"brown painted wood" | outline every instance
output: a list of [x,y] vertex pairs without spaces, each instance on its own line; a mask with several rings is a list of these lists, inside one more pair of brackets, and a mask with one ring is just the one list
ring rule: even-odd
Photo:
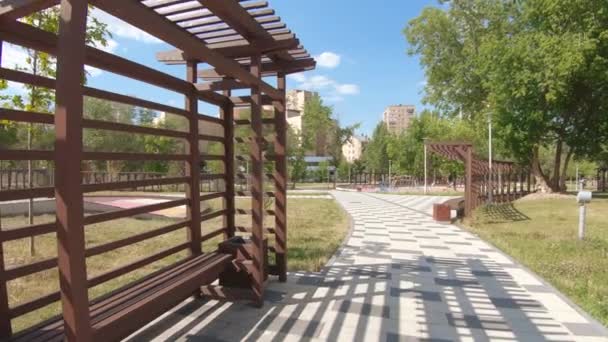
[[[256,299],[255,303],[258,307],[263,305],[264,287],[264,272],[263,268],[264,260],[264,233],[263,229],[264,215],[264,200],[263,196],[264,182],[264,171],[263,150],[259,140],[250,144],[251,172],[251,188],[252,198],[251,202],[252,230],[251,238],[253,243],[252,261],[256,271],[252,274],[252,287]],[[262,114],[263,116],[261,90],[258,86],[251,87],[251,125],[253,136],[257,139],[263,139],[263,135]],[[252,76],[256,78],[261,78],[261,55],[258,54],[251,57],[251,66],[250,71]]]
[[174,46],[180,49],[193,59],[207,63],[217,68],[225,71],[232,77],[252,86],[259,86],[263,92],[274,98],[278,98],[280,95],[276,89],[260,79],[257,79],[245,70],[240,67],[238,63],[226,57],[221,53],[205,45],[199,40],[190,34],[185,30],[180,28],[138,2],[133,1],[113,0],[92,0],[91,3],[108,13],[117,17],[128,23],[145,31],[169,44]]
[[275,160],[274,187],[275,185],[275,224],[276,232],[275,236],[276,264],[279,270],[279,280],[284,283],[287,279],[287,156],[286,152],[287,136],[286,103],[286,79],[285,74],[279,73],[277,80],[277,87],[283,94],[283,100],[275,102],[274,106],[275,110],[275,126],[276,134],[274,146]]
[[144,214],[152,212],[181,206],[189,204],[189,199],[177,199],[179,200],[174,200],[126,209],[116,210],[98,214],[89,215],[84,218],[84,224],[87,225],[99,223],[122,218]]
[[[7,284],[5,280],[5,268],[3,244],[4,243],[0,242],[0,339],[8,339],[12,334],[12,330],[10,313],[8,299],[8,293]],[[0,68],[2,64],[3,50],[4,42],[0,39]],[[6,237],[5,233],[2,228],[0,220],[0,241],[4,241]],[[0,113],[0,119],[2,114],[8,114],[2,110]],[[0,196],[3,195],[0,191]]]
[[75,0],[61,0],[58,48],[55,124],[56,141],[55,146],[55,188],[58,248],[58,259],[63,317],[65,324],[65,338],[69,341],[86,341],[92,339],[92,335],[89,316],[85,251],[84,224],[83,219],[84,213],[81,183],[81,162],[83,158],[82,127],[82,115],[84,90],[82,84],[84,76],[85,50],[85,34],[88,6],[85,1]]
[[[234,105],[227,103],[220,108],[220,115],[224,122],[224,135],[226,143],[224,145],[224,155],[225,159],[224,164],[224,172],[226,176],[225,182],[226,190],[226,195],[223,202],[224,208],[227,212],[224,218],[223,224],[226,229],[225,239],[229,239],[235,235],[235,172],[234,129]],[[229,98],[232,92],[228,89],[224,91],[223,95]]]
[[[287,75],[288,74],[305,71],[305,70],[314,68],[316,64],[315,60],[312,58],[306,58],[308,59],[296,60],[288,63],[274,62],[271,61],[263,63],[262,68],[262,73],[264,77],[273,76],[277,76],[277,73],[281,72]],[[214,69],[199,70],[199,78],[206,79],[206,80],[215,79],[223,77],[221,74]]]
[[47,8],[57,5],[59,2],[59,0],[4,0],[0,5],[0,18],[4,20],[14,20],[34,13]]
[[[189,204],[187,207],[187,217],[190,223],[188,233],[188,239],[191,243],[190,250],[191,255],[195,256],[202,253],[201,239],[200,202],[200,175],[201,171],[200,167],[201,161],[199,147],[199,139],[198,100],[193,91],[185,97],[185,109],[190,112],[189,121],[189,136],[186,146],[186,152],[189,156],[185,164],[186,176],[190,178],[186,188],[186,196],[189,200]],[[197,78],[197,64],[194,60],[187,63],[186,78],[188,82],[195,83]]]
[[0,191],[0,201],[5,201],[18,200],[32,198],[40,198],[42,197],[49,198],[53,197],[55,193],[53,187],[42,187],[44,188],[21,189]]

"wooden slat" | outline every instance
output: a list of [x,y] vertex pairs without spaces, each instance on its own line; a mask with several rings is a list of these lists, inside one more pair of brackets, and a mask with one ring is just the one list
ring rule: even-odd
[[41,187],[43,188],[22,189],[10,190],[6,190],[0,191],[0,201],[9,201],[26,199],[33,198],[50,198],[54,196],[54,187]]
[[16,161],[35,160],[54,160],[54,155],[53,151],[26,150],[8,150],[0,149],[0,160],[12,160]]
[[211,239],[215,237],[223,234],[226,232],[226,228],[222,228],[208,233],[203,233],[201,240],[204,241]]
[[[180,26],[189,29],[223,23],[222,19],[215,17],[203,18],[204,19],[191,20],[187,22],[183,22]],[[269,8],[265,8],[267,9],[255,10],[249,12],[252,17],[256,18],[268,16],[271,16],[275,14],[274,10]],[[260,20],[262,19],[257,19]]]
[[150,186],[170,185],[177,184],[181,184],[186,183],[189,179],[189,177],[174,177],[172,178],[161,178],[140,180],[132,181],[116,182],[112,182],[97,184],[84,184],[82,187],[84,192],[86,193],[102,191],[108,191],[134,188]]
[[224,161],[225,157],[226,156],[220,155],[216,155],[202,154],[201,156],[201,160],[206,161]]
[[198,120],[218,124],[223,126],[224,124],[223,120],[222,120],[218,118],[200,114],[197,116]]
[[203,174],[200,179],[205,180],[221,180],[226,178],[226,175],[224,174]]
[[198,83],[194,86],[200,91],[214,91],[227,90],[240,89],[244,89],[248,88],[248,86],[240,82],[230,79],[223,80],[205,83]]
[[104,273],[89,279],[88,282],[88,288],[93,287],[106,282],[122,275],[126,274],[150,264],[187,249],[191,244],[187,242],[177,246],[169,248],[150,256],[138,260],[113,270]]
[[166,129],[157,128],[151,127],[139,126],[106,121],[85,119],[83,121],[83,128],[116,131],[123,132],[144,134],[148,135],[161,136],[186,139],[188,135],[187,133]]
[[2,277],[3,281],[8,281],[23,277],[29,275],[47,270],[53,268],[57,266],[57,257],[51,258],[35,262],[26,265],[16,266],[11,268],[7,268],[3,276]]
[[54,119],[53,115],[44,113],[32,112],[4,108],[0,108],[0,120],[5,120],[19,122],[23,122],[45,124],[54,124]]
[[159,203],[132,208],[119,210],[86,216],[85,216],[84,220],[84,224],[87,225],[94,224],[127,217],[149,213],[156,211],[163,210],[180,206],[188,204],[189,200],[187,199],[178,199],[180,200],[175,200]]
[[52,223],[39,224],[26,227],[0,231],[0,242],[5,242],[10,241],[17,240],[29,237],[42,235],[56,232],[56,222],[50,222]]
[[90,257],[125,247],[156,237],[187,227],[190,221],[182,221],[177,223],[167,226],[131,236],[127,238],[122,239],[89,248],[85,251],[86,257]]
[[[209,11],[202,13],[197,12],[193,13],[189,13],[184,15],[180,15],[168,19],[180,24],[190,21],[194,20],[203,19],[216,16],[212,12]],[[268,6],[268,1],[248,1],[243,4],[243,8],[248,9],[246,10],[262,9]]]
[[[153,102],[129,96],[89,87],[84,87],[84,95],[110,101],[142,107],[187,117],[189,113],[182,109]],[[0,78],[15,82],[33,85],[55,90],[56,82],[54,79],[30,74],[20,71],[13,70],[5,68],[0,68]]]
[[207,221],[213,219],[227,214],[227,211],[225,210],[220,210],[207,214],[205,214],[201,216],[201,222]]
[[218,192],[216,193],[212,193],[204,195],[201,195],[200,198],[201,201],[206,201],[218,198],[221,198],[226,196],[226,193],[222,192]]
[[201,134],[200,136],[199,134],[199,140],[209,141],[216,142],[225,143],[225,141],[224,137],[215,136],[209,135],[205,135]]
[[14,307],[9,310],[9,314],[11,318],[16,318],[33,311],[44,307],[58,301],[62,298],[59,291],[44,295],[29,301],[18,305]]
[[108,152],[85,152],[83,156],[83,160],[117,160],[140,161],[152,160],[171,161],[178,161],[187,159],[188,155],[162,154],[140,153],[130,153]]
[[263,92],[274,98],[280,98],[280,93],[277,89],[271,86],[262,80],[253,76],[236,62],[228,58],[220,52],[216,51],[205,45],[199,40],[190,34],[141,4],[134,1],[114,0],[92,0],[91,3],[108,13],[117,17],[130,24],[143,30],[173,46],[182,50],[193,59],[205,62],[227,73],[246,84],[259,86]]
[[59,0],[3,0],[0,4],[0,18],[4,20],[12,20],[27,16],[34,13],[47,8],[57,5],[59,2]]
[[[224,34],[233,35],[238,33],[227,24],[218,19],[215,23],[210,23],[202,25],[191,26],[187,27],[188,31],[194,34],[216,32],[224,31],[223,35]],[[279,23],[281,19],[277,16],[269,16],[265,17],[256,19],[259,24],[272,24]],[[199,36],[199,38],[206,39],[214,37],[212,36]],[[272,27],[265,26],[266,29],[272,29]],[[285,23],[281,25],[285,28]]]

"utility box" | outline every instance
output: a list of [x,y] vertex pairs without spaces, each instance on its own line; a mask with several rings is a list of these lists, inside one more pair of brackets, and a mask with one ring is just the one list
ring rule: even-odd
[[592,196],[592,192],[590,191],[580,191],[577,195],[577,203],[580,204],[586,204],[591,202]]

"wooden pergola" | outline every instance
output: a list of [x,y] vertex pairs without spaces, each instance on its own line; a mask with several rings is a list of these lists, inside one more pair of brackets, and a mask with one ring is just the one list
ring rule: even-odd
[[[475,208],[484,203],[488,203],[490,191],[492,194],[492,203],[501,203],[513,201],[530,193],[531,183],[530,175],[528,171],[518,168],[513,162],[492,160],[492,169],[490,169],[489,161],[476,158],[472,144],[464,142],[434,142],[428,141],[424,143],[430,151],[440,155],[449,160],[464,162],[465,170],[465,216],[469,216]],[[524,187],[527,182],[527,189]]]
[[[54,187],[0,191],[0,201],[47,197],[56,200],[56,222],[0,231],[0,243],[57,232],[58,256],[30,264],[6,268],[0,246],[0,338],[18,340],[112,341],[121,339],[193,294],[222,299],[247,299],[262,306],[266,274],[277,275],[280,281],[286,281],[287,268],[286,213],[286,74],[314,69],[315,62],[265,1],[222,0],[6,0],[0,3],[0,55],[3,41],[57,56],[57,78],[53,79],[0,67],[0,77],[7,80],[56,90],[55,115],[6,109],[0,109],[0,120],[54,125],[56,138],[54,151],[0,149],[0,160],[53,160],[56,170]],[[86,45],[85,38],[88,5],[92,5],[162,40],[177,49],[157,54],[158,59],[169,64],[186,64],[186,78],[182,79]],[[81,162],[99,160],[145,161],[150,160],[185,162],[185,175],[178,177],[82,185]],[[140,186],[186,184],[186,198],[162,203],[86,216],[83,207],[83,193],[134,188]],[[85,96],[174,114],[187,118],[189,132],[83,119],[83,100]],[[182,154],[88,152],[83,150],[83,132],[85,128],[178,138],[186,142],[187,150]],[[123,239],[91,247],[85,245],[85,226],[183,205],[187,205],[187,218],[183,221]],[[185,100],[184,109],[83,85],[85,64],[94,67],[181,94]],[[188,241],[133,261],[117,269],[91,277],[87,272],[86,262],[88,258],[174,231],[187,229]],[[9,308],[7,282],[50,269],[58,269],[61,290]],[[87,290],[187,249],[189,257],[92,301]],[[16,334],[12,333],[11,321],[57,301],[61,301],[62,315]],[[61,16],[58,35],[24,24],[19,18],[59,4]],[[202,161],[223,161],[223,174],[203,176],[225,179],[225,191],[207,194],[199,193]],[[250,191],[235,192],[236,158],[246,158],[250,164]],[[249,156],[235,156],[235,125],[249,125],[252,136],[239,140],[249,145]],[[210,155],[199,150],[200,141],[211,141],[223,144],[223,155]],[[223,210],[201,214],[201,201],[223,199]],[[203,135],[199,130],[199,123],[221,125],[223,136]],[[220,117],[199,114],[199,100],[219,107]],[[220,236],[225,240],[216,250],[202,251],[202,242]],[[251,107],[251,119],[235,120],[234,109],[241,106]],[[205,232],[205,221],[223,216],[223,228]],[[251,208],[235,208],[235,195],[251,196]],[[237,227],[235,215],[251,216],[251,227]],[[250,89],[249,96],[232,96],[233,89]],[[263,227],[265,216],[274,216],[274,228]],[[273,117],[264,116],[262,105],[274,107]],[[274,209],[265,209],[263,200],[274,197]],[[265,174],[264,162],[274,163],[274,173]],[[264,136],[263,126],[274,126],[272,137]],[[270,179],[275,190],[266,191],[265,179]],[[264,81],[266,77],[276,77],[276,87]],[[243,234],[250,239],[242,241],[234,238]],[[267,265],[267,251],[275,255]],[[271,154],[265,152],[268,145],[274,147]],[[198,70],[203,62],[211,68]],[[221,285],[210,285],[219,278]]]

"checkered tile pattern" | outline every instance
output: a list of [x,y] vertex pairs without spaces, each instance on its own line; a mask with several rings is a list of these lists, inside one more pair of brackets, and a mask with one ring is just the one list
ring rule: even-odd
[[221,303],[216,301],[190,300],[132,336],[131,341],[167,340],[212,341],[533,341],[608,341],[608,331],[572,305],[551,287],[487,243],[453,225],[435,223],[427,212],[434,202],[446,199],[417,196],[381,195],[334,191],[334,196],[353,218],[352,234],[330,264],[320,273],[291,273],[287,283],[270,282],[266,292],[266,303],[263,309],[256,309],[244,304]]

